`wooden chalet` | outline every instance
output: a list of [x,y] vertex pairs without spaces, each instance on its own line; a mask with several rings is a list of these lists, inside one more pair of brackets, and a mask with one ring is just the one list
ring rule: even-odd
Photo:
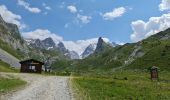
[[21,61],[20,63],[21,65],[20,72],[27,73],[41,73],[42,71],[42,67],[44,64],[45,63],[32,59],[28,59],[30,60]]

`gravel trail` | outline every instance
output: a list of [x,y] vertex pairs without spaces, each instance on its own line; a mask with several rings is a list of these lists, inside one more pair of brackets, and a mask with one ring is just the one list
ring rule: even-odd
[[[15,92],[8,93],[8,94],[0,98],[3,100],[73,100],[73,97],[70,91],[71,91],[69,87],[69,77],[51,76],[45,76],[33,74],[20,74],[12,73],[14,74],[9,74],[11,75],[22,79],[28,82],[28,84],[22,89]],[[7,73],[2,73],[5,74]]]

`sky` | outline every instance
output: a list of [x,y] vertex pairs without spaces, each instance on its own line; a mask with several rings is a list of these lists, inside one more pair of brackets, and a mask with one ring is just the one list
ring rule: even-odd
[[170,27],[170,0],[0,0],[0,13],[4,20],[11,23],[17,24],[23,37],[26,38],[31,38],[35,39],[36,38],[43,39],[51,36],[56,43],[62,41],[68,49],[76,51],[81,54],[84,49],[91,43],[96,43],[98,37],[104,37],[105,42],[115,42],[119,44],[123,44],[129,42],[136,42],[148,37],[149,36],[158,32],[166,29]]

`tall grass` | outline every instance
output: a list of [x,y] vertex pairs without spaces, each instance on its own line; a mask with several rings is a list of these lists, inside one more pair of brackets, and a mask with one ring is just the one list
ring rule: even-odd
[[120,72],[116,72],[111,74],[113,75],[106,76],[102,76],[98,77],[94,76],[82,76],[78,78],[74,78],[73,80],[73,84],[77,84],[74,86],[76,86],[81,94],[82,95],[83,94],[84,96],[80,96],[84,99],[82,100],[169,100],[170,98],[170,77],[170,73],[166,72],[161,72],[159,81],[151,81],[150,78],[150,74],[145,72],[139,72],[127,71],[124,71]]
[[0,60],[0,72],[19,72],[19,70],[11,68],[10,65]]
[[26,82],[22,80],[14,78],[10,77],[12,78],[5,78],[1,76],[0,77],[0,94],[3,93],[5,93],[11,90],[16,89],[16,88],[25,84],[26,84]]

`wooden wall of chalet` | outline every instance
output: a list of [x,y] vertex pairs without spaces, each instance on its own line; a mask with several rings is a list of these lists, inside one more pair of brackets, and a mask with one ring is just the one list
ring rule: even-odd
[[42,71],[42,66],[45,64],[43,63],[32,59],[30,60],[22,61],[20,62],[21,66],[20,72],[29,73],[41,73]]

